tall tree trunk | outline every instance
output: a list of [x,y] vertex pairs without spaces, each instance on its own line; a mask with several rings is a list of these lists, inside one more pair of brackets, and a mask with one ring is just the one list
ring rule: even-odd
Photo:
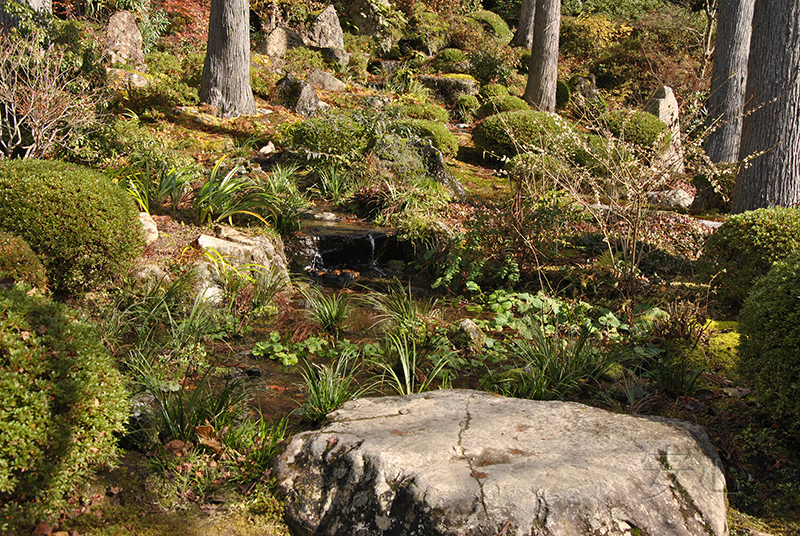
[[751,159],[740,170],[735,187],[733,201],[733,213],[765,207],[794,205],[800,202],[800,0],[758,0],[755,5],[749,61],[741,144],[739,160]]
[[511,42],[511,45],[528,49],[532,48],[534,28],[534,23],[536,7],[536,0],[522,0],[520,15],[516,32]]
[[249,3],[245,0],[211,0],[207,53],[205,60],[200,91],[200,100],[216,108],[222,117],[228,118],[255,114],[256,108],[250,84],[249,71],[250,65],[249,28]]
[[557,66],[558,57],[560,14],[561,4],[560,0],[536,0],[534,31],[531,62],[524,98],[528,103],[542,111],[554,112],[556,102]]
[[712,71],[711,90],[708,106],[707,126],[712,130],[705,143],[705,150],[712,162],[733,162],[738,159],[741,136],[742,116],[744,105],[745,86],[747,79],[747,65],[750,46],[753,12],[755,0],[722,0],[719,5],[717,21],[717,33]]

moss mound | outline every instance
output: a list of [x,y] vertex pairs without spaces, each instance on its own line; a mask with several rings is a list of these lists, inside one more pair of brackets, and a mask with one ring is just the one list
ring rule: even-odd
[[521,152],[538,151],[562,140],[567,143],[572,134],[572,129],[568,122],[556,115],[532,110],[520,110],[500,113],[489,117],[477,125],[472,136],[476,147],[499,156],[513,156]]

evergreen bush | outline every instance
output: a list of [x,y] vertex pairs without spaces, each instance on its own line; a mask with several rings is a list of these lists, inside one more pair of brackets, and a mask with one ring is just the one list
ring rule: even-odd
[[480,23],[483,27],[488,37],[492,38],[503,44],[507,44],[512,39],[513,35],[506,22],[498,14],[485,10],[478,10],[468,15],[468,17]]
[[530,106],[522,99],[518,97],[508,95],[510,96],[498,96],[487,99],[481,107],[479,111],[479,116],[486,117],[499,113],[510,111],[523,110],[530,110]]
[[424,102],[426,103],[403,103],[394,105],[390,108],[396,109],[402,116],[412,119],[420,119],[445,123],[450,120],[450,114],[445,108],[437,104]]
[[480,107],[480,104],[477,97],[473,95],[464,94],[460,94],[457,98],[456,106],[462,121],[471,122],[474,117],[477,113]]
[[484,100],[488,100],[495,97],[506,97],[510,95],[507,87],[501,84],[494,83],[490,83],[485,85],[481,88],[479,93],[480,97]]
[[347,114],[341,113],[331,113],[324,117],[312,118],[301,123],[297,123],[288,127],[288,133],[291,137],[293,148],[302,150],[308,153],[337,157],[350,157],[354,155],[363,153],[371,140],[371,133],[365,128],[363,124]]
[[36,288],[43,289],[47,287],[47,277],[45,269],[39,258],[24,240],[12,234],[0,231],[0,278],[7,277],[19,282],[23,281]]
[[758,279],[745,301],[739,317],[740,342],[738,352],[738,370],[743,377],[750,380],[755,395],[776,418],[785,420],[786,425],[796,438],[800,438],[800,345],[800,255],[795,253],[774,264],[765,277]]
[[670,131],[668,126],[662,121],[650,113],[639,111],[613,111],[601,115],[599,119],[600,125],[605,126],[614,136],[639,147],[646,148],[654,148],[661,153],[668,148],[670,143]]
[[432,121],[417,119],[409,119],[395,122],[391,127],[391,131],[404,136],[414,136],[431,141],[432,145],[446,156],[455,156],[458,151],[458,141],[454,134],[451,133],[445,125]]
[[96,468],[112,463],[118,454],[114,433],[122,429],[127,417],[127,398],[120,375],[102,344],[97,330],[63,305],[47,300],[18,286],[10,290],[0,290],[0,533],[27,534],[37,521],[54,519],[62,509],[67,508],[67,499],[81,489]]
[[101,284],[114,276],[126,273],[144,246],[143,232],[133,200],[117,185],[104,175],[87,168],[61,162],[32,160],[26,161],[0,161],[0,229],[22,237],[42,259],[53,287],[58,292],[73,293],[93,285]]
[[532,110],[521,110],[500,113],[487,118],[477,125],[473,133],[474,144],[480,149],[501,156],[513,156],[519,153],[534,150],[540,151],[551,144],[558,143],[562,138],[571,137],[572,129],[568,122],[556,115]]
[[708,239],[698,263],[698,269],[701,275],[710,281],[718,299],[722,304],[735,310],[740,307],[753,283],[759,277],[766,275],[775,262],[800,249],[800,208],[777,208],[761,209],[731,216]]

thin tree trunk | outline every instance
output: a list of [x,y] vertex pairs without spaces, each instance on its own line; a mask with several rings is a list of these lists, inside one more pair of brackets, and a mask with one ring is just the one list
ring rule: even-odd
[[711,90],[708,106],[707,126],[711,131],[705,143],[705,150],[712,162],[733,162],[738,159],[741,136],[742,114],[745,103],[744,99],[747,76],[747,65],[750,48],[753,12],[755,0],[722,0],[719,5],[717,23],[717,33],[712,71]]
[[200,91],[200,100],[216,108],[222,117],[228,118],[255,114],[256,108],[250,84],[249,71],[250,65],[249,28],[249,3],[245,0],[212,0],[209,23],[208,43]]
[[764,207],[781,206],[792,206],[800,202],[800,0],[759,0],[755,5],[745,98],[746,103],[739,160],[750,160],[743,165],[736,182],[733,201],[733,212],[737,213]]
[[561,0],[536,0],[533,46],[530,69],[524,97],[529,104],[542,111],[551,112],[555,111],[560,17]]
[[528,49],[532,48],[534,28],[534,23],[536,7],[536,0],[522,0],[520,15],[516,32],[511,42],[511,45]]

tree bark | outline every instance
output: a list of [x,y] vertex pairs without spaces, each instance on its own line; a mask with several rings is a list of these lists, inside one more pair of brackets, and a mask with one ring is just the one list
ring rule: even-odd
[[745,114],[742,127],[742,137],[739,160],[749,159],[739,172],[734,190],[733,213],[774,206],[792,206],[800,202],[800,0],[758,0],[755,5],[745,98]]
[[536,0],[522,0],[520,15],[516,32],[511,42],[511,45],[520,47],[531,50],[533,42],[534,24],[536,6]]
[[556,97],[557,71],[561,1],[557,0],[536,0],[534,30],[531,63],[524,98],[529,104],[542,111],[551,112],[555,111]]
[[227,118],[256,114],[256,107],[250,84],[249,5],[246,0],[212,0],[209,22],[208,43],[200,90],[200,100],[216,108],[222,117]]
[[741,137],[742,115],[745,103],[744,99],[747,76],[747,66],[751,37],[753,10],[756,0],[722,0],[719,6],[717,20],[717,34],[712,71],[711,90],[708,106],[709,111],[706,124],[711,131],[705,143],[705,151],[713,163],[732,162],[738,160]]

